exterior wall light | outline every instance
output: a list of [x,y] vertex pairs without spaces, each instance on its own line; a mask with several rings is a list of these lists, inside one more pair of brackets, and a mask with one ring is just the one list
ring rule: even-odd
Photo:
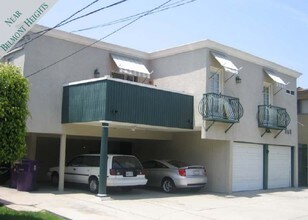
[[241,80],[240,76],[236,76],[235,80],[236,82],[237,83],[241,83]]
[[96,70],[95,68],[94,73],[94,78],[99,78],[100,77],[100,73],[97,68]]

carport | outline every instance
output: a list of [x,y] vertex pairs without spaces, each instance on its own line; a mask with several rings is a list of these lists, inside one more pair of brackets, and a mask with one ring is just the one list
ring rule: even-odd
[[60,139],[59,180],[59,190],[64,190],[65,155],[66,151],[67,135],[78,136],[100,137],[100,163],[99,196],[106,196],[106,184],[107,172],[106,167],[107,157],[108,141],[109,137],[116,138],[127,138],[163,140],[171,140],[172,132],[179,131],[192,131],[193,127],[193,96],[188,94],[174,91],[158,89],[154,86],[115,79],[106,77],[71,83],[63,86],[62,116],[63,132]]

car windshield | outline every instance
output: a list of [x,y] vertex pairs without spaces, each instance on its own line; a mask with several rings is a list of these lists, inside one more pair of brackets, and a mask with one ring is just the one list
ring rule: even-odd
[[142,165],[140,163],[137,158],[130,156],[114,156],[113,159],[112,164],[112,168],[115,169],[142,169]]
[[189,166],[190,165],[186,163],[181,161],[175,160],[171,160],[167,161],[168,163],[178,168],[183,167]]

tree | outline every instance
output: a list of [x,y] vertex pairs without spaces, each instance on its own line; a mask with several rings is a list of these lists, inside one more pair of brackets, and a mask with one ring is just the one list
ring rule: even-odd
[[25,155],[26,151],[25,134],[26,136],[26,120],[29,114],[27,103],[29,99],[29,85],[27,80],[23,77],[19,68],[9,64],[0,64],[0,163],[10,163],[20,159]]

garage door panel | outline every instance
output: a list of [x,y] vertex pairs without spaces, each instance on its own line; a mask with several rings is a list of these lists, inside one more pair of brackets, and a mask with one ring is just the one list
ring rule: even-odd
[[263,146],[254,144],[235,143],[233,147],[233,166],[232,191],[254,190],[263,189]]
[[269,150],[268,161],[269,161],[268,168],[268,188],[272,189],[273,188],[291,187],[291,149],[290,147],[278,146],[269,146]]

